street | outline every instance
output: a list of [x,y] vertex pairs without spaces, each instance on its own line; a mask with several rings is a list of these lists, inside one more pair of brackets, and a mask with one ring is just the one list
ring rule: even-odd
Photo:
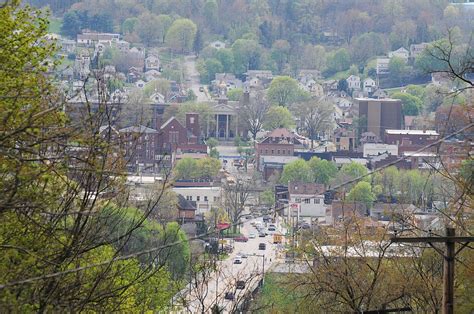
[[[197,97],[197,102],[205,102],[211,100],[204,85],[200,84],[199,72],[197,71],[196,64],[196,56],[186,56],[184,65],[186,69],[187,75],[187,83],[189,87],[194,93]],[[204,92],[199,91],[200,87],[204,87]]]
[[[277,261],[277,245],[273,243],[273,239],[271,235],[264,237],[258,237],[258,232],[250,223],[260,221],[263,223],[261,218],[247,220],[241,228],[241,233],[247,237],[252,233],[256,235],[256,237],[245,242],[235,242],[233,251],[226,260],[217,262],[217,272],[208,278],[205,284],[205,289],[185,289],[183,297],[187,304],[187,311],[194,313],[199,312],[210,312],[211,308],[216,304],[222,309],[224,313],[230,313],[235,311],[240,303],[257,287],[258,283],[262,278],[263,270],[268,271]],[[235,256],[244,254],[248,257],[242,259],[242,264],[234,264]],[[244,289],[236,289],[236,285],[237,281],[243,281],[245,285]],[[234,300],[225,299],[226,293],[234,293]],[[265,243],[266,249],[261,251],[258,244]]]

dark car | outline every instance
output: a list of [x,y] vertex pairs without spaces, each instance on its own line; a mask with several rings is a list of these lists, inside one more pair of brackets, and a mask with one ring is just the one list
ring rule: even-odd
[[266,235],[267,234],[263,232],[259,232],[259,237],[265,237]]
[[236,287],[238,289],[244,289],[245,287],[245,281],[239,280],[238,282],[237,280]]
[[265,250],[266,248],[266,244],[264,243],[260,243],[259,246],[259,250]]
[[200,86],[202,87],[199,87],[199,91],[201,92],[204,92],[204,87]]
[[248,238],[244,236],[238,236],[240,237],[236,237],[235,236],[234,241],[239,242],[247,242],[248,240]]
[[234,300],[235,296],[236,295],[232,292],[226,292],[225,295],[225,299],[228,300]]

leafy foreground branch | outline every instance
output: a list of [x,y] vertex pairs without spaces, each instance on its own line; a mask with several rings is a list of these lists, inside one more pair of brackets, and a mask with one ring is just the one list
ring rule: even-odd
[[[112,108],[107,102],[107,97],[100,79],[96,78],[96,92],[99,98],[99,110],[93,112],[88,105],[81,117],[71,121],[63,113],[64,100],[46,74],[48,69],[55,66],[54,56],[55,46],[45,40],[48,22],[42,12],[20,5],[18,1],[12,1],[0,9],[0,117],[0,284],[20,282],[36,277],[42,278],[22,285],[12,285],[0,290],[0,308],[6,312],[29,312],[132,311],[137,312],[166,310],[171,297],[179,290],[179,284],[188,264],[189,250],[187,243],[170,247],[165,245],[187,238],[176,223],[161,225],[150,221],[149,216],[165,209],[159,203],[162,193],[158,192],[140,211],[128,205],[128,189],[124,182],[126,160],[119,139],[110,128],[100,128],[112,124]],[[152,246],[165,246],[163,250],[139,258],[120,260],[114,259]],[[102,264],[77,272],[66,271],[94,264]],[[46,276],[63,272],[62,276]]]

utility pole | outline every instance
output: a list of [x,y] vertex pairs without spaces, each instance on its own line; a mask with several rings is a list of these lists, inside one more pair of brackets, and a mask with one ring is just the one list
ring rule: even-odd
[[[393,237],[391,240],[392,243],[427,243],[439,253],[444,258],[443,279],[443,305],[442,314],[454,314],[454,281],[455,259],[456,255],[471,242],[474,242],[474,237],[455,237],[455,229],[450,227],[446,227],[446,236],[442,237],[431,236],[425,237]],[[433,243],[445,243],[445,250],[443,251],[434,246]],[[461,246],[456,252],[455,247],[455,243],[461,243]]]

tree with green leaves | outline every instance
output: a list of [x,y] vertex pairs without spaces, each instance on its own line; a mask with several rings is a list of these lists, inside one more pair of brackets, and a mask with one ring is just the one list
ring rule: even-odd
[[295,122],[294,118],[288,108],[279,106],[270,106],[270,107],[264,117],[263,128],[268,131],[273,130],[277,128],[284,128],[291,129],[295,127]]
[[193,158],[189,157],[185,157],[185,158],[180,159],[176,164],[173,170],[174,176],[175,179],[178,180],[193,179],[197,177],[198,172],[197,165],[197,161]]
[[350,65],[351,65],[350,60],[350,55],[347,49],[345,48],[339,48],[339,49],[329,54],[327,64],[327,68],[328,72],[333,73],[335,73],[349,69]]
[[278,76],[273,79],[271,83],[267,94],[270,102],[282,106],[288,106],[292,104],[299,99],[302,93],[300,89],[296,80],[288,76]]
[[200,74],[200,78],[201,82],[205,84],[209,84],[211,81],[215,79],[215,74],[218,73],[222,73],[224,68],[223,67],[219,60],[218,60],[214,58],[209,58],[204,61],[200,60],[197,67]]
[[282,175],[281,173],[280,182],[283,184],[287,184],[290,182],[314,182],[314,178],[312,170],[310,166],[302,159],[298,159],[291,162],[285,165],[284,164]]
[[174,21],[171,25],[167,32],[165,41],[169,47],[177,51],[183,52],[188,52],[192,50],[195,37],[196,36],[197,28],[196,24],[190,19],[181,18]]
[[222,167],[221,162],[217,159],[209,157],[205,157],[207,158],[202,158],[197,161],[196,164],[196,176],[199,178],[203,178],[210,179],[215,177],[218,175],[219,171]]
[[398,57],[392,57],[389,62],[389,66],[388,66],[391,78],[393,81],[399,83],[404,75],[406,75],[407,71],[407,68],[404,60]]
[[334,105],[331,103],[323,99],[314,99],[314,98],[307,101],[295,104],[292,108],[294,115],[300,119],[300,124],[301,130],[303,130],[311,141],[311,149],[314,149],[314,140],[317,139],[318,135],[325,134],[334,128]]
[[236,74],[242,74],[249,70],[258,69],[260,65],[260,60],[262,52],[262,48],[256,40],[252,39],[243,39],[243,38],[235,41],[232,46],[232,50],[234,59],[234,70]]
[[405,93],[397,92],[391,95],[391,97],[395,99],[400,99],[402,102],[402,111],[404,115],[406,115],[415,116],[420,114],[423,107],[423,103],[421,99],[408,93]]
[[336,176],[338,171],[336,165],[332,162],[316,157],[312,157],[307,163],[311,169],[315,182],[321,184],[328,185],[331,180]]
[[273,43],[271,51],[271,56],[277,65],[278,71],[281,73],[286,63],[288,62],[290,50],[290,44],[285,40],[277,40]]
[[[176,292],[167,269],[167,255],[159,256],[159,250],[151,250],[146,255],[134,250],[136,244],[131,241],[140,231],[161,196],[157,195],[143,209],[135,210],[133,219],[126,218],[129,188],[124,185],[126,175],[124,159],[111,127],[104,130],[100,126],[111,124],[111,109],[107,102],[105,84],[97,84],[99,111],[93,111],[85,105],[83,114],[75,117],[72,122],[65,116],[63,98],[47,75],[55,50],[54,45],[46,40],[48,21],[41,11],[20,5],[20,1],[9,1],[0,8],[0,63],[0,117],[2,121],[0,128],[0,211],[1,227],[0,282],[7,285],[0,288],[0,308],[10,312],[27,312],[166,311],[170,296]],[[154,288],[153,297],[146,293]]]
[[367,209],[371,208],[375,199],[374,193],[372,192],[372,188],[370,184],[370,183],[364,181],[360,181],[352,188],[347,196],[347,200],[361,202],[365,205]]
[[215,58],[219,60],[221,63],[223,67],[223,72],[228,73],[233,73],[234,69],[234,57],[232,49],[224,48],[223,49],[219,49],[215,54]]
[[228,100],[233,101],[238,101],[242,98],[243,94],[243,89],[239,88],[232,88],[234,89],[230,89],[227,93],[227,96]]

